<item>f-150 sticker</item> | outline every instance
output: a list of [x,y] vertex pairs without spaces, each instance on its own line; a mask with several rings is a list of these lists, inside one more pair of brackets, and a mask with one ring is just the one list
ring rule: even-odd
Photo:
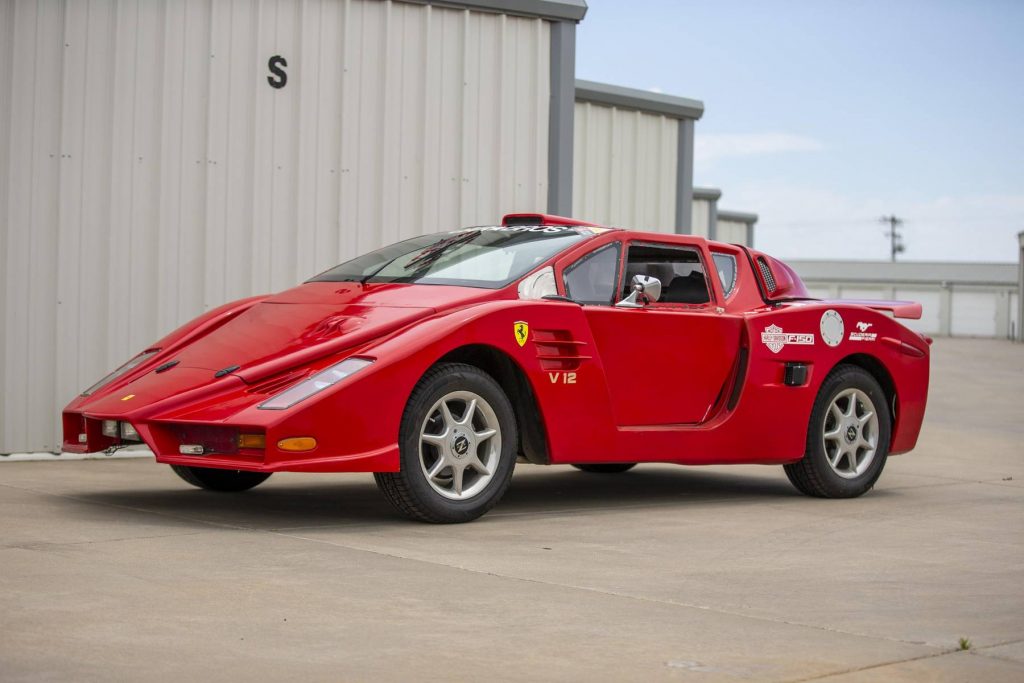
[[850,341],[875,341],[877,337],[877,333],[867,331],[874,325],[872,323],[858,322],[856,325],[857,331],[851,331],[849,338]]
[[814,334],[792,333],[787,333],[783,331],[781,327],[773,324],[765,328],[761,335],[761,341],[774,353],[780,352],[785,345],[814,345]]

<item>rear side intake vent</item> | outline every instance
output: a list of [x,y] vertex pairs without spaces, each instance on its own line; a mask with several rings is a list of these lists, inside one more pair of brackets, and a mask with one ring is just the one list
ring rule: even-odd
[[765,259],[760,256],[757,260],[758,264],[764,283],[769,294],[774,293],[777,287],[773,274]]

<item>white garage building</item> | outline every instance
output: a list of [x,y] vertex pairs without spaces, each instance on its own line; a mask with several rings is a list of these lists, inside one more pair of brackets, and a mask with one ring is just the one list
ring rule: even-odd
[[812,295],[821,298],[870,299],[896,299],[917,301],[923,304],[922,319],[904,321],[909,327],[930,335],[1011,338],[1020,335],[1020,307],[1017,264],[979,263],[878,262],[787,260],[807,284]]

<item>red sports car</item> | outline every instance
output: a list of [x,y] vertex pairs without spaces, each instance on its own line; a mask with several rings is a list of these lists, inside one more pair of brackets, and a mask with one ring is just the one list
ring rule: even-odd
[[690,465],[737,463],[781,464],[798,490],[818,497],[853,497],[873,487],[888,457],[914,448],[925,410],[929,374],[929,340],[893,319],[920,317],[921,305],[907,302],[825,301],[812,298],[792,268],[760,251],[696,237],[611,229],[557,216],[512,213],[499,225],[416,237],[350,260],[280,294],[247,298],[210,311],[151,346],[72,400],[63,413],[64,449],[86,453],[142,442],[189,484],[216,491],[249,490],[276,472],[372,472],[387,499],[406,516],[429,522],[465,522],[494,507],[508,486],[515,463],[570,464],[588,472],[615,473],[649,461]]

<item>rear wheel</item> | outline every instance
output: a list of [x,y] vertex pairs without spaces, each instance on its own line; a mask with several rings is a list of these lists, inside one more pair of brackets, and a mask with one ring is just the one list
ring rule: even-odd
[[873,487],[884,467],[887,456],[891,430],[891,422],[885,394],[873,376],[858,366],[840,365],[829,374],[819,391],[810,419],[805,455],[800,461],[784,466],[787,476],[798,490],[810,496],[833,498],[847,498],[859,496]]
[[601,464],[575,464],[572,466],[584,472],[593,473],[612,474],[625,472],[636,466],[636,463],[603,463]]
[[401,468],[397,473],[375,473],[375,480],[389,502],[403,514],[415,520],[436,523],[466,522],[480,517],[495,505],[508,487],[516,459],[517,437],[515,418],[510,402],[493,378],[474,366],[451,363],[436,366],[426,373],[414,389],[403,414],[399,436]]
[[260,484],[270,477],[271,473],[256,472],[186,466],[172,465],[172,469],[181,479],[194,486],[208,490],[224,492],[238,492],[250,489]]

